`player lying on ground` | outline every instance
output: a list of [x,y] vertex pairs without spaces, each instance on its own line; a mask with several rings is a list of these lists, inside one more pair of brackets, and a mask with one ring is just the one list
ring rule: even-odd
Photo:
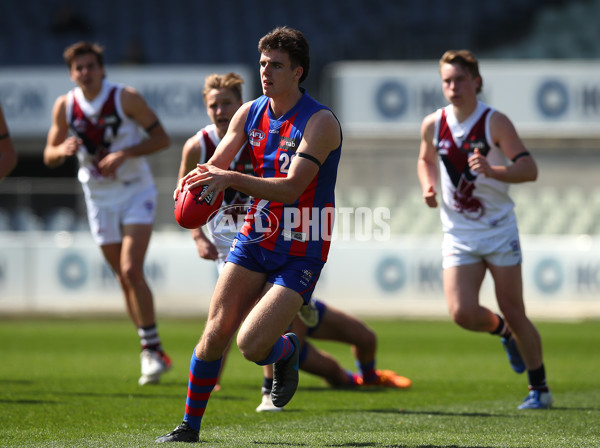
[[[299,366],[301,370],[323,378],[331,387],[380,386],[398,388],[409,388],[412,384],[410,379],[399,375],[390,370],[376,370],[376,360],[377,338],[374,332],[362,321],[320,301],[314,297],[309,304],[302,307],[297,317],[293,320],[291,331],[296,334],[300,343],[300,351]],[[360,372],[356,373],[344,369],[332,355],[315,347],[306,340],[306,338],[335,341],[349,344]],[[273,380],[272,366],[265,366],[262,390],[262,403],[256,408],[256,412],[269,411],[280,411],[284,408],[274,406],[271,399],[271,391]]]

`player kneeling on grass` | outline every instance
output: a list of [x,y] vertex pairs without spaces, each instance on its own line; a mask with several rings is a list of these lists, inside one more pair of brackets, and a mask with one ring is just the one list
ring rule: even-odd
[[[376,361],[377,336],[364,322],[322,302],[313,298],[309,304],[302,307],[292,324],[291,331],[297,335],[300,343],[299,366],[301,370],[323,378],[331,387],[379,386],[404,389],[410,387],[412,383],[408,378],[401,376],[390,370],[376,370]],[[305,338],[334,341],[350,344],[360,373],[355,373],[345,369],[330,354],[311,345]],[[281,411],[284,407],[278,407],[273,404],[270,396],[273,380],[272,366],[265,366],[262,390],[262,403],[256,408],[256,412],[271,411]]]

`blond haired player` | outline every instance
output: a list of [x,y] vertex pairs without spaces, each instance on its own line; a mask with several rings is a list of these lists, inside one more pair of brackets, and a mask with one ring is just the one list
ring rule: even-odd
[[[449,105],[427,116],[422,123],[420,152],[418,160],[418,175],[426,205],[433,208],[438,206],[436,186],[440,172],[441,196],[441,217],[444,234],[442,251],[443,259],[443,283],[450,314],[457,324],[470,331],[488,332],[501,337],[512,367],[518,374],[527,370],[530,392],[518,409],[544,409],[552,406],[552,395],[547,387],[540,334],[526,315],[523,298],[521,265],[522,256],[513,202],[507,193],[510,184],[537,180],[537,167],[535,161],[522,142],[508,117],[478,100],[477,94],[481,91],[483,82],[476,57],[468,50],[449,50],[440,59],[440,71],[443,93]],[[495,285],[496,299],[502,316],[479,304],[479,293],[486,271],[491,273]]]

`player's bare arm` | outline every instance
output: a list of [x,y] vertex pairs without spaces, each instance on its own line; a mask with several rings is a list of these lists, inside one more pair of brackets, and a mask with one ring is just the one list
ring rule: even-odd
[[144,139],[138,144],[119,151],[109,153],[98,163],[98,167],[104,176],[114,175],[118,167],[129,157],[135,157],[152,154],[167,147],[170,143],[170,139],[153,110],[147,104],[143,97],[134,88],[126,87],[122,90],[121,97],[121,101],[124,113],[130,118],[137,122],[147,133],[148,138]]
[[[180,165],[178,176],[179,180],[195,168],[201,156],[201,144],[198,136],[194,135],[188,139],[184,145],[182,152],[182,159]],[[191,229],[190,232],[195,242],[198,255],[203,259],[212,260],[216,260],[218,257],[218,252],[216,248],[204,233],[201,227],[196,229]]]
[[473,156],[469,158],[469,165],[472,170],[491,178],[510,183],[518,183],[537,180],[537,166],[534,159],[529,153],[516,131],[513,124],[507,116],[501,113],[496,111],[490,119],[490,127],[491,137],[493,141],[513,163],[507,166],[491,166],[486,157],[477,150]]
[[188,173],[197,167],[201,154],[201,146],[199,138],[197,135],[195,135],[189,138],[188,138],[182,149],[182,157],[179,169],[178,175],[178,179],[180,179]]
[[[208,191],[219,191],[225,188],[230,187],[249,195],[263,199],[288,204],[295,202],[308,186],[318,172],[320,166],[331,152],[341,144],[341,130],[338,122],[331,112],[327,110],[321,110],[313,115],[307,124],[303,138],[299,145],[296,155],[292,160],[287,176],[276,178],[261,178],[227,170],[227,171],[216,168],[209,163],[205,166],[207,171],[198,176],[198,185],[203,184],[211,185]],[[297,156],[298,153],[306,154],[308,158]]]
[[73,136],[69,137],[69,128],[66,119],[66,94],[57,98],[53,107],[52,116],[52,122],[48,133],[46,145],[44,151],[44,162],[48,167],[53,168],[57,167],[64,163],[65,159],[76,154],[81,141],[77,138]]
[[224,170],[228,170],[229,166],[240,149],[247,141],[247,136],[245,132],[245,123],[253,100],[242,105],[233,116],[226,133],[217,147],[212,157],[208,160],[207,164]]
[[15,167],[18,161],[18,157],[5,120],[1,106],[0,108],[0,180],[10,173]]
[[434,209],[438,204],[436,197],[437,193],[435,188],[438,180],[438,157],[436,149],[433,143],[435,128],[436,113],[429,115],[423,120],[421,128],[421,135],[420,152],[418,160],[417,169],[418,176],[422,189],[424,202],[430,207]]
[[[192,189],[205,183],[203,175],[208,170],[207,165],[213,166],[213,171],[227,171],[233,159],[242,146],[246,143],[247,139],[244,128],[249,109],[253,102],[248,102],[240,107],[233,116],[231,122],[225,135],[219,144],[210,160],[205,164],[198,164],[184,176],[180,176],[179,182],[173,194],[174,199],[177,197],[178,193],[183,191],[184,187]],[[216,190],[213,187],[210,191]]]

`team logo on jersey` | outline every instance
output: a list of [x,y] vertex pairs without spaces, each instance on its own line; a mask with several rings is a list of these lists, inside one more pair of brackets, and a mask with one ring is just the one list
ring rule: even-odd
[[485,213],[485,207],[481,200],[474,196],[473,193],[476,187],[475,182],[467,180],[463,174],[460,179],[453,196],[454,202],[454,209],[459,213],[463,214],[468,220],[479,220]]
[[265,139],[265,133],[260,130],[256,129],[252,129],[249,133],[248,135],[249,139],[249,143],[253,146],[260,146],[260,142]]
[[73,121],[72,125],[76,132],[80,133],[84,133],[86,129],[86,121],[80,118],[75,118]]
[[250,161],[246,162],[237,162],[235,165],[234,170],[242,173],[249,174],[254,174],[253,163]]
[[119,120],[119,118],[113,114],[113,115],[104,116],[100,116],[98,120],[98,125],[101,126],[113,126],[117,124]]
[[463,143],[461,147],[462,151],[470,154],[474,152],[476,148],[484,155],[486,155],[489,149],[489,148],[485,140],[481,139],[482,140],[476,140],[468,140]]
[[438,151],[440,155],[446,155],[448,154],[448,150],[451,148],[452,144],[451,140],[446,139],[441,139],[438,144]]
[[297,140],[289,137],[281,137],[279,141],[279,144],[278,149],[281,149],[291,151],[295,151],[297,146]]

